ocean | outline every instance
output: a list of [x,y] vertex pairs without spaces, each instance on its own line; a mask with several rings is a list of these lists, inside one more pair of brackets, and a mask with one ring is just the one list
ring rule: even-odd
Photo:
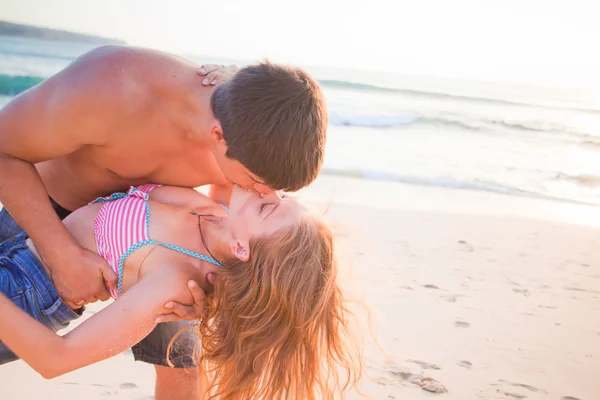
[[[319,81],[326,95],[330,114],[326,158],[322,173],[456,189],[489,191],[512,196],[523,196],[600,206],[600,94],[582,88],[557,88],[471,81],[305,66]],[[85,44],[47,41],[0,36],[0,107],[4,106],[13,96],[62,69],[78,56],[95,46]],[[210,62],[228,63],[232,60],[181,54],[201,63]],[[241,66],[249,61],[234,60]]]

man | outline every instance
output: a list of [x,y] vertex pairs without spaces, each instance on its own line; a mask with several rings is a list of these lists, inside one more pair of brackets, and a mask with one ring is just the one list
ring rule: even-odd
[[[110,297],[104,284],[115,285],[115,276],[102,258],[80,247],[60,222],[70,212],[96,198],[147,182],[192,187],[212,184],[211,196],[222,204],[227,202],[230,185],[234,184],[263,193],[273,190],[297,190],[315,180],[323,161],[327,116],[323,96],[315,81],[302,70],[282,67],[266,63],[241,69],[230,81],[218,86],[203,85],[197,75],[198,65],[178,57],[153,50],[108,46],[91,51],[54,76],[18,96],[0,111],[0,199],[5,208],[0,215],[0,230],[5,237],[23,230],[32,238],[62,298],[73,308]],[[157,373],[156,400],[198,398],[197,374],[186,357],[173,359],[176,368],[169,368],[166,358],[167,347],[179,325],[161,324],[133,349],[135,359],[155,364]]]

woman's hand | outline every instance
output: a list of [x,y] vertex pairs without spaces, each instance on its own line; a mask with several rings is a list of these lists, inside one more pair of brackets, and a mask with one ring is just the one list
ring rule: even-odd
[[213,64],[205,64],[198,70],[198,74],[205,77],[202,82],[205,85],[217,85],[226,81],[232,78],[239,69],[236,65],[232,65],[228,66]]
[[[205,304],[204,300],[206,296],[205,292],[200,287],[195,281],[191,280],[188,283],[188,287],[193,297],[194,301],[193,305],[187,305],[171,301],[165,304],[164,308],[171,312],[162,314],[154,321],[158,323],[185,320],[193,320],[200,319],[203,315]],[[214,274],[210,273],[207,277],[207,281],[212,285],[214,284]]]

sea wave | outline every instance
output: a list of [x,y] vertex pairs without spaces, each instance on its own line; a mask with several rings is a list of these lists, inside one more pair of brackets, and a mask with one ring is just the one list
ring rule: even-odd
[[72,54],[59,54],[55,51],[49,50],[39,49],[24,51],[20,49],[16,50],[6,49],[6,48],[1,50],[1,55],[7,55],[23,57],[33,57],[45,59],[56,59],[65,61],[69,61],[73,60],[77,57]]
[[564,106],[559,106],[547,104],[535,104],[524,101],[511,100],[488,97],[473,96],[432,91],[398,88],[394,88],[363,83],[340,80],[334,80],[320,79],[318,81],[321,86],[339,89],[358,91],[402,94],[414,97],[421,97],[435,99],[444,99],[451,100],[470,101],[479,103],[502,104],[523,107],[530,107],[556,109],[573,110],[585,112],[598,113],[600,110],[596,108],[584,108]]
[[558,173],[555,177],[556,180],[560,180],[569,182],[577,184],[577,185],[589,188],[600,188],[600,175],[586,174],[574,174]]
[[488,118],[480,116],[454,113],[435,113],[427,114],[416,112],[407,112],[395,114],[375,113],[357,113],[352,111],[333,108],[330,112],[330,124],[340,126],[350,126],[374,128],[385,128],[406,127],[414,125],[434,125],[451,127],[475,131],[505,130],[520,131],[525,131],[568,134],[581,137],[591,145],[598,136],[582,127],[568,125],[554,121],[535,119],[526,120],[520,119],[515,120],[495,118]]
[[465,179],[459,179],[450,177],[430,176],[406,175],[382,171],[362,169],[341,169],[326,167],[321,170],[321,174],[328,175],[357,178],[362,179],[395,182],[412,185],[464,190],[481,191],[512,196],[524,197],[586,205],[598,206],[598,204],[566,198],[547,195],[493,182],[489,182],[476,179],[471,180]]
[[596,138],[598,140],[594,140],[591,138],[587,138],[587,139],[580,142],[580,144],[581,146],[589,148],[589,149],[600,150],[600,141]]
[[0,74],[0,95],[14,96],[36,85],[45,79],[41,77],[29,76],[13,76],[4,74]]

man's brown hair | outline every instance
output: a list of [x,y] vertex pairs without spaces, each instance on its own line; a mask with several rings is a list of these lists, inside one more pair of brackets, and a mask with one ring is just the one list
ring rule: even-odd
[[314,181],[323,163],[328,119],[325,101],[322,92],[315,80],[306,72],[301,69],[264,62],[243,68],[229,81],[217,88],[211,99],[211,105],[214,116],[220,121],[228,148],[226,155],[240,162],[251,172],[262,179],[271,189],[294,191],[302,188]]

